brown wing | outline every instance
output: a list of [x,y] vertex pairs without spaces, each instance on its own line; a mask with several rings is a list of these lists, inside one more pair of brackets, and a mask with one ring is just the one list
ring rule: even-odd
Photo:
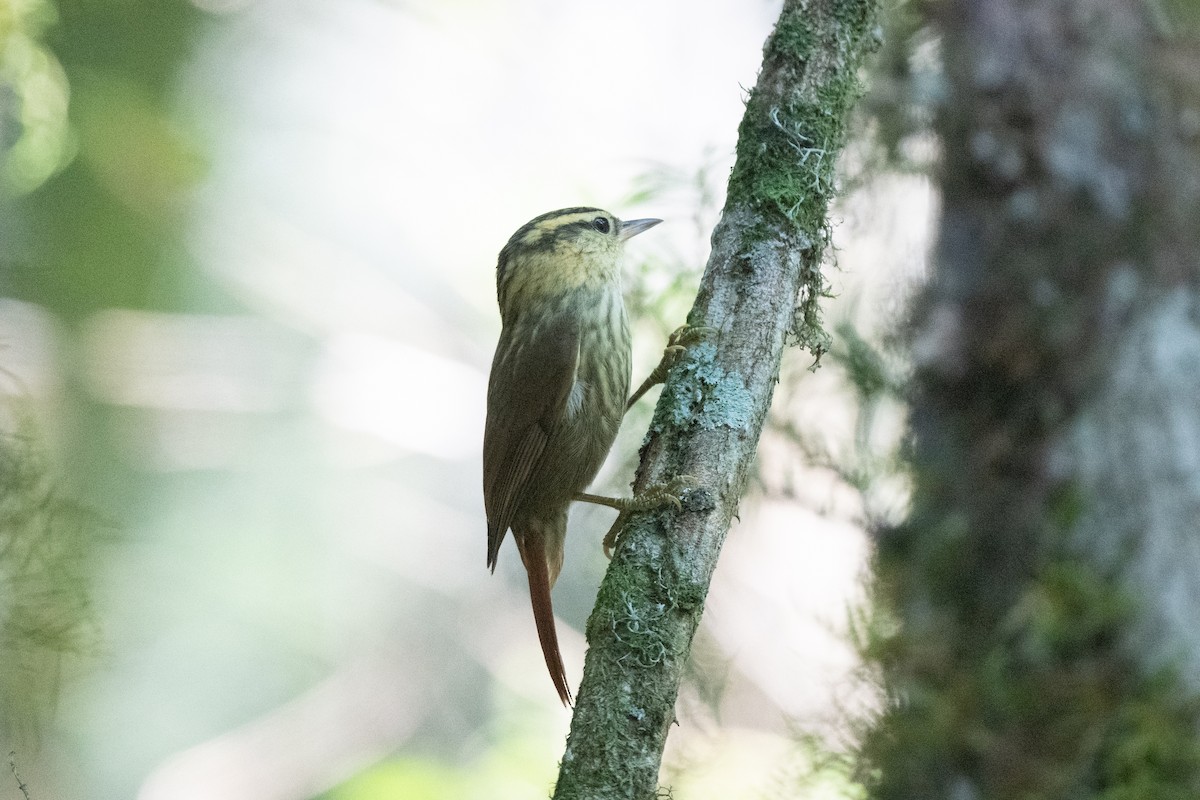
[[570,319],[562,318],[538,325],[533,336],[527,327],[507,326],[502,331],[493,362],[489,384],[483,458],[483,484],[485,508],[488,522],[488,567],[494,571],[499,548],[543,452],[550,434],[562,416],[567,399],[575,380],[579,354],[578,326]]

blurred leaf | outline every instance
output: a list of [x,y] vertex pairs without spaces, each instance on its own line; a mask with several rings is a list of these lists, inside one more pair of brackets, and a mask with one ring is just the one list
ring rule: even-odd
[[81,156],[105,190],[129,211],[151,220],[173,221],[184,209],[185,191],[193,186],[203,174],[204,163],[199,151],[159,108],[155,107],[145,88],[125,77],[91,76],[77,81],[77,101],[74,115],[80,134]]
[[72,146],[67,121],[67,110],[69,89],[65,73],[56,58],[40,41],[45,31],[56,19],[54,7],[44,0],[13,0],[0,7],[0,191],[9,195],[21,195],[34,190],[71,160]]
[[204,171],[199,148],[172,115],[176,74],[202,13],[183,0],[127,0],[121,3],[86,0],[23,0],[22,7],[42,10],[12,17],[23,21],[23,43],[5,52],[26,53],[27,68],[19,74],[35,75],[19,88],[21,124],[35,112],[46,119],[39,134],[27,127],[5,163],[27,193],[15,199],[5,231],[8,274],[0,272],[0,292],[41,305],[68,320],[78,320],[99,309],[111,307],[180,310],[179,287],[191,262],[182,245],[181,227],[190,189]]

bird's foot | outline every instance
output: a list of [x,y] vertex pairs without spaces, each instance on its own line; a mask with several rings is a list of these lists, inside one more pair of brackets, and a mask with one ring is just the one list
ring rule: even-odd
[[631,396],[626,407],[626,411],[652,387],[665,381],[669,371],[690,348],[710,335],[716,333],[716,329],[705,326],[693,326],[685,324],[676,329],[669,337],[667,346],[659,363],[647,378]]
[[698,487],[698,481],[689,474],[676,477],[665,483],[655,484],[629,498],[616,498],[611,506],[619,509],[619,514],[603,540],[603,547],[606,557],[610,558],[626,521],[631,514],[672,505],[678,510],[682,510],[681,496],[685,490]]

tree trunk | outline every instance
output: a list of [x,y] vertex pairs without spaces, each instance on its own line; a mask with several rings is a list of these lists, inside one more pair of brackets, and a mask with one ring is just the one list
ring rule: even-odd
[[684,494],[683,509],[640,514],[628,521],[587,626],[589,650],[555,798],[649,798],[655,795],[660,762],[681,679],[719,552],[740,498],[777,377],[782,350],[791,332],[819,355],[825,341],[816,304],[826,288],[820,266],[828,231],[826,209],[833,192],[833,164],[844,140],[846,114],[859,93],[858,68],[874,40],[875,0],[788,0],[765,47],[762,72],[747,104],[723,216],[713,235],[713,249],[688,323],[716,331],[671,370],[643,448],[635,488],[641,490],[679,475],[693,475],[700,487]]
[[936,123],[944,154],[940,174],[943,210],[933,278],[917,308],[913,344],[916,365],[912,415],[915,494],[909,521],[880,535],[878,597],[899,625],[878,626],[870,645],[893,699],[864,750],[878,777],[871,789],[875,798],[1191,798],[1200,796],[1200,624],[1200,152],[1200,64],[1195,46],[1167,42],[1143,0],[955,0],[934,5],[949,89]]

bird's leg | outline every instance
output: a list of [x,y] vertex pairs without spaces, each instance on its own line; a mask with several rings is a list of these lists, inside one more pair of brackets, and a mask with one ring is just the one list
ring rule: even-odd
[[665,483],[656,484],[629,498],[615,498],[584,493],[575,493],[573,500],[606,506],[619,510],[618,516],[603,540],[604,554],[611,559],[611,553],[616,544],[619,532],[630,514],[660,508],[667,505],[673,505],[678,509],[682,509],[680,495],[684,490],[698,486],[696,479],[686,474]]
[[651,388],[656,385],[664,382],[670,369],[689,348],[699,342],[711,333],[716,332],[714,328],[699,326],[691,326],[686,324],[676,329],[669,337],[668,344],[664,351],[661,361],[645,380],[631,396],[627,402],[626,412]]

